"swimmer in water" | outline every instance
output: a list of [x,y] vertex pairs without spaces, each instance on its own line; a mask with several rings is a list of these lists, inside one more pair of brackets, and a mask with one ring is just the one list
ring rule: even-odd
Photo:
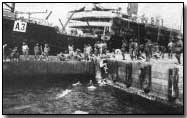
[[76,83],[71,85],[76,86],[81,85],[80,81],[79,81]]
[[70,90],[66,89],[66,90],[61,92],[61,93],[56,96],[56,100],[57,99],[61,98],[65,96],[73,90]]
[[91,80],[90,80],[88,89],[91,90],[95,90],[97,88],[93,85],[93,81]]
[[98,82],[99,86],[105,86],[107,84],[107,80],[105,79],[103,79]]
[[93,86],[93,81],[91,79],[89,82],[90,87],[91,86]]

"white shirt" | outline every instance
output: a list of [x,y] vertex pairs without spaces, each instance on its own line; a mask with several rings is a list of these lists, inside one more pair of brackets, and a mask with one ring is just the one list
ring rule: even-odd
[[91,46],[87,46],[89,47],[86,47],[86,53],[89,54],[91,53]]
[[69,51],[73,51],[73,46],[68,46]]
[[29,49],[28,45],[23,45],[22,47],[22,51],[25,51]]
[[122,60],[123,58],[124,57],[120,54],[115,54],[115,59],[118,60]]

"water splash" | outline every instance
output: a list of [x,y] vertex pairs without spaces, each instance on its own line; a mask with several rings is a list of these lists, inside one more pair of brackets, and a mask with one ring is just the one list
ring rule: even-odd
[[66,89],[66,90],[56,96],[56,99],[59,99],[65,96],[73,90],[70,90]]
[[72,114],[89,114],[89,112],[82,111],[78,110],[79,111],[76,111]]

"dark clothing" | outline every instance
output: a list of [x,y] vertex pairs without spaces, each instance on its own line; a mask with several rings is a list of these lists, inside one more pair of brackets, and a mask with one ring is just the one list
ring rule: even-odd
[[172,59],[172,54],[173,56],[172,52],[173,54],[173,43],[171,41],[168,45],[168,58],[171,59]]
[[34,51],[35,55],[39,55],[40,53],[40,48],[37,44],[34,48]]
[[125,56],[126,48],[127,44],[124,42],[123,42],[121,50],[122,52],[123,58],[125,61]]
[[175,43],[174,48],[176,55],[176,57],[178,61],[179,65],[181,62],[180,60],[181,54],[183,51],[183,44],[182,40],[179,40]]
[[45,48],[44,46],[44,55],[48,57],[50,49],[47,45]]
[[163,59],[164,58],[164,54],[166,50],[167,49],[163,46],[160,46],[159,49],[161,53],[160,55],[162,58]]
[[144,58],[142,54],[143,54],[144,50],[144,45],[141,44],[138,49],[137,54],[137,58],[139,59],[140,58]]
[[137,48],[138,50],[138,46],[137,42],[131,42],[129,46],[129,50],[131,59],[134,60],[132,59],[137,58],[137,50],[138,52]]
[[175,44],[174,47],[175,53],[182,53],[183,49],[183,44],[182,40],[178,40]]
[[130,42],[129,47],[129,51],[131,59],[133,60],[133,42]]
[[18,58],[16,59],[18,59],[20,55],[17,49],[18,48],[14,48],[10,54],[10,59]]
[[122,44],[122,49],[121,47],[122,52],[125,52],[126,51],[126,47],[127,45],[124,41]]
[[172,50],[168,50],[168,58],[171,59],[173,58],[173,51]]
[[98,41],[96,44],[95,42],[94,49],[94,54],[97,56],[99,52]]
[[[101,74],[102,79],[105,79],[108,75],[108,70],[107,65],[105,65],[101,67],[100,66]],[[105,62],[105,64],[106,64],[106,63]]]
[[62,54],[58,54],[57,56],[60,61],[65,61],[65,56]]
[[176,53],[176,55],[175,55],[177,59],[179,64],[181,64],[181,63],[180,59],[181,55],[180,53]]
[[134,42],[134,54],[136,55],[134,55],[137,60],[138,52],[138,43],[136,42]]
[[150,60],[152,53],[152,45],[150,41],[148,41],[145,45],[145,51],[146,57],[146,61],[150,61]]
[[82,55],[80,54],[76,54],[75,58],[77,59],[75,60],[81,61],[82,57]]
[[38,59],[41,52],[40,53],[40,48],[37,44],[34,48],[35,59]]

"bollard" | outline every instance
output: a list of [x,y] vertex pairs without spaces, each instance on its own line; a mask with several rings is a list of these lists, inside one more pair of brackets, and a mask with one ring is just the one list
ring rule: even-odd
[[179,92],[178,82],[179,78],[179,72],[178,74],[179,70],[178,68],[172,68],[174,69],[169,69],[169,73],[168,86],[168,100],[172,102],[172,101],[176,100],[177,96],[178,98]]
[[116,82],[118,79],[118,62],[116,61],[108,61],[108,72],[109,70],[108,77],[109,77],[108,80],[109,78],[112,82]]
[[129,88],[132,84],[132,80],[133,82],[132,77],[132,63],[128,63],[126,66],[126,74],[125,79],[126,87]]
[[118,74],[118,62],[116,61],[114,62],[114,66],[115,68],[114,69],[113,82],[115,82],[119,79]]
[[99,62],[96,61],[95,66],[95,77],[97,81],[100,81],[102,79],[100,67]]
[[150,92],[152,83],[151,78],[151,65],[150,65],[140,68],[140,77],[139,75],[140,81],[140,86],[142,90],[144,90],[145,93],[149,93]]
[[145,67],[145,80],[143,84],[143,88],[145,93],[146,93],[150,92],[152,83],[152,80],[151,71],[152,73],[151,69],[151,65],[149,65]]

